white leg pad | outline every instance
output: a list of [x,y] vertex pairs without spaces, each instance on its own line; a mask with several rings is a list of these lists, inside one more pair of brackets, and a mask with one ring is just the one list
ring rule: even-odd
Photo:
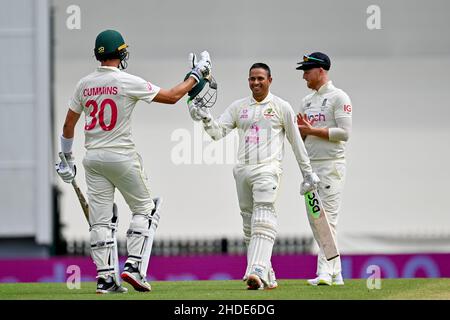
[[248,248],[250,242],[251,236],[251,225],[252,213],[242,212],[241,211],[241,215],[243,220],[243,224],[244,240],[246,247]]
[[[244,242],[247,250],[248,250],[251,238],[251,225],[252,213],[245,212],[241,212],[241,214],[243,221],[243,222]],[[246,281],[247,277],[250,272],[249,267],[250,269],[250,265],[247,264],[247,268],[244,275],[243,280]]]
[[252,229],[251,238],[247,254],[248,274],[257,274],[265,284],[268,284],[268,274],[271,267],[271,255],[277,232],[277,217],[274,209],[273,204],[255,204],[254,211],[252,217]]
[[90,231],[91,245],[91,255],[97,268],[97,275],[113,276],[117,284],[120,285],[119,267],[119,263],[117,251],[117,243],[115,235],[117,226],[117,222],[106,225],[102,224],[92,226]]
[[155,203],[155,207],[149,215],[139,214],[134,214],[131,221],[129,230],[127,232],[127,242],[128,258],[126,262],[137,263],[140,274],[144,279],[147,275],[147,271],[155,234],[159,223],[160,215],[160,206],[163,201],[159,198],[152,199]]

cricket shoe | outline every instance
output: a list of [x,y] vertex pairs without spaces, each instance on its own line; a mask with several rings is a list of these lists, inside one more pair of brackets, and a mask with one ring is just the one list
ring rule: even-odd
[[131,263],[126,263],[124,267],[124,271],[122,272],[121,277],[124,281],[132,285],[135,290],[141,292],[146,292],[151,291],[151,286],[144,277],[141,276],[137,267]]
[[344,285],[344,281],[341,273],[338,274],[334,276],[333,275],[332,284],[334,286],[342,286]]
[[311,279],[307,280],[307,283],[312,286],[316,286],[323,285],[331,286],[332,284],[332,279],[331,275],[327,274],[320,274],[319,276],[313,279]]
[[278,286],[278,284],[276,280],[275,273],[273,269],[274,268],[270,268],[268,276],[268,282],[264,289],[269,290],[276,289]]
[[125,293],[129,290],[123,286],[117,285],[112,276],[104,277],[106,276],[98,276],[96,293],[99,294],[123,293]]
[[250,274],[247,279],[246,282],[248,287],[246,288],[249,290],[264,290],[265,287],[263,282],[258,275],[254,274]]
[[[268,281],[267,283],[261,280],[261,278],[257,275],[253,274],[253,276],[260,280],[258,281],[259,280],[256,280],[257,284],[257,286],[250,286],[248,283],[250,276],[244,276],[243,281],[247,282],[248,288],[246,289],[251,290],[269,290],[276,289],[278,286],[273,268],[272,267],[269,271],[268,277]],[[260,287],[259,282],[259,281],[263,282],[263,288]],[[253,279],[254,283],[255,279]]]

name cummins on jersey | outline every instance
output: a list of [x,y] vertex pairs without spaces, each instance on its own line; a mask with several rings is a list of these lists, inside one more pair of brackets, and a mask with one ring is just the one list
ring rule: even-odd
[[122,71],[114,67],[100,66],[94,72],[83,78],[78,83],[74,93],[69,103],[69,108],[78,114],[85,113],[85,147],[87,150],[100,149],[107,149],[118,153],[127,154],[135,148],[131,132],[131,116],[137,102],[140,100],[151,103],[161,88],[141,78]]

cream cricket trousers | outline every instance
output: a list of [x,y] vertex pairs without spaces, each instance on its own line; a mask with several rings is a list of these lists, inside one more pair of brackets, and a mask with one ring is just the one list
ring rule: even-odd
[[235,180],[240,210],[245,213],[252,214],[255,201],[256,202],[265,203],[274,203],[278,193],[279,185],[282,173],[282,169],[278,163],[271,163],[269,164],[245,165],[238,165],[233,169],[233,173]]
[[273,246],[277,231],[277,216],[275,210],[274,205],[278,192],[282,171],[281,166],[277,163],[271,163],[267,164],[247,165],[237,165],[233,170],[237,191],[239,205],[243,222],[244,239],[247,249],[247,268],[244,275],[245,280],[250,273],[256,273],[266,283],[270,282],[269,274],[272,268],[271,263],[271,258]]
[[[319,190],[319,194],[323,203],[323,204],[332,233],[337,243],[337,231],[338,215],[341,203],[341,196],[345,180],[346,168],[345,159],[335,160],[311,161],[312,170],[320,177]],[[327,261],[322,250],[320,250],[318,255],[317,266],[317,275],[322,274],[328,274],[335,276],[341,272],[341,262],[340,257]],[[317,238],[313,230],[314,237]]]
[[115,188],[119,190],[131,210],[132,214],[150,214],[154,206],[150,191],[148,179],[143,167],[141,158],[137,152],[134,152],[130,155],[125,155],[103,150],[97,150],[93,151],[89,150],[83,160],[88,191],[87,192],[89,201],[90,221],[91,227],[98,224],[105,225],[111,222]]

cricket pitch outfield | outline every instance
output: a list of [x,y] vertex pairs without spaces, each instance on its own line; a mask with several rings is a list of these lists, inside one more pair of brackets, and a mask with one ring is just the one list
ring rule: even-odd
[[246,290],[245,284],[241,281],[236,280],[220,281],[157,281],[151,282],[153,292],[143,293],[134,291],[130,285],[124,284],[130,290],[124,294],[111,294],[103,295],[95,294],[96,284],[92,282],[80,282],[80,289],[68,289],[67,283],[6,283],[0,284],[0,300],[319,300],[323,299],[332,300],[344,299],[349,300],[411,300],[450,300],[450,278],[439,278],[427,279],[381,279],[381,289],[367,289],[367,279],[346,280],[344,286],[325,286],[314,287],[307,285],[305,280],[278,280],[279,287],[273,290],[255,291]]

